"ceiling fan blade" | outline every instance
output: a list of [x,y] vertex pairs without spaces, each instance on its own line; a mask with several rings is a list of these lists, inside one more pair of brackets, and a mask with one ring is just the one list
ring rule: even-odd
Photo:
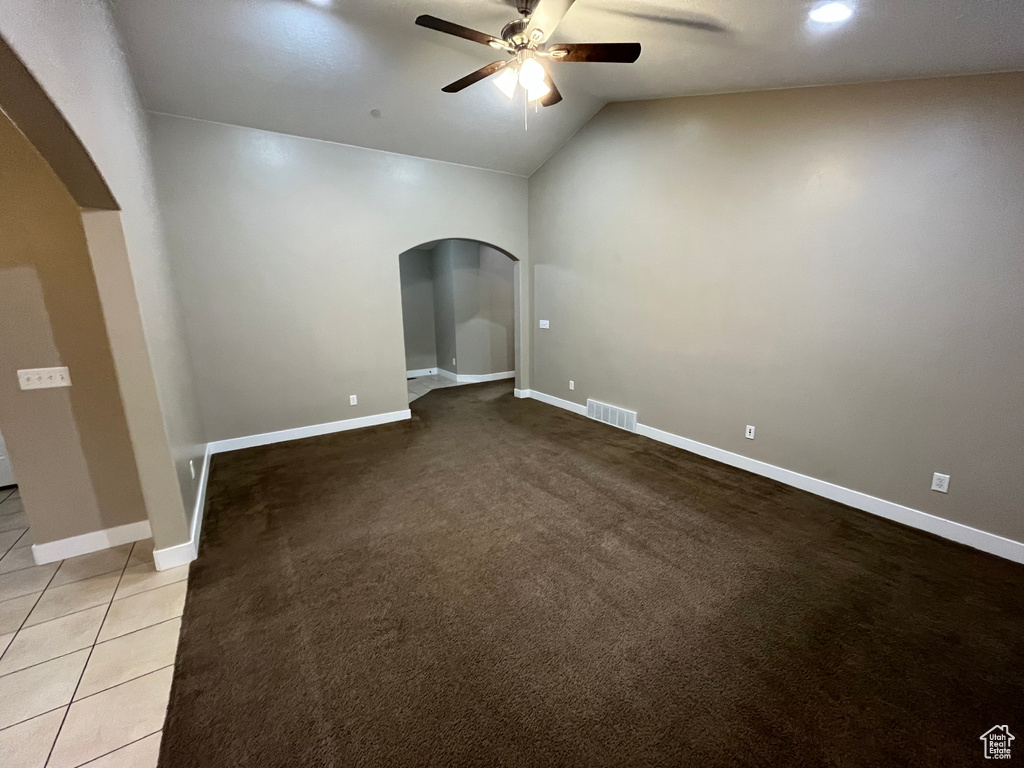
[[552,106],[560,102],[563,98],[550,75],[551,74],[547,74],[545,80],[546,85],[550,88],[550,92],[540,99],[541,106],[547,107]]
[[526,32],[526,36],[538,43],[542,43],[548,40],[572,5],[575,0],[540,0],[532,12]]
[[554,61],[571,62],[633,63],[639,58],[641,51],[641,45],[637,43],[569,43],[552,45],[545,53]]
[[512,60],[507,61],[497,61],[485,66],[454,82],[441,89],[446,93],[456,93],[484,79],[506,67]]
[[505,48],[507,44],[501,39],[439,18],[429,15],[422,15],[417,18],[415,23],[420,26],[476,42],[485,45],[497,44],[500,48]]

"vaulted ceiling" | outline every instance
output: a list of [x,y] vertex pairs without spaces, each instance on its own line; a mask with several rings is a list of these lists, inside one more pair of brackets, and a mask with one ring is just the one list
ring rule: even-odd
[[416,16],[426,12],[494,35],[518,14],[507,0],[116,0],[113,7],[145,107],[154,111],[269,130],[528,175],[608,102],[718,92],[1024,69],[1024,1],[1015,0],[859,0],[852,20],[832,28],[808,22],[806,0],[577,0],[551,40],[563,42],[640,42],[644,50],[634,65],[555,63],[551,68],[565,101],[525,115],[522,101],[510,102],[486,81],[449,96],[440,87],[500,57],[493,49],[415,26]]

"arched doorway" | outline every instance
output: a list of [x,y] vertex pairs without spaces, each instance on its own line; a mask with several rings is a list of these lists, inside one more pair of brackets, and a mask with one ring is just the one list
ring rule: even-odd
[[451,238],[421,244],[399,254],[407,385],[410,403],[434,389],[473,383],[515,379],[520,368],[519,319],[519,260],[503,249],[478,240]]

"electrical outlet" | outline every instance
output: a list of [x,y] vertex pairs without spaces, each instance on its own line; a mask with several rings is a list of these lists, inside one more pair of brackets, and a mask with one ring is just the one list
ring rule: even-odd
[[452,365],[456,365],[456,358],[453,357],[452,360]]
[[195,475],[194,460],[189,460],[189,464],[191,476],[193,480],[195,479]]
[[355,395],[350,395],[350,405],[354,406],[357,405],[357,396]]
[[544,329],[549,329],[550,325],[548,320],[540,320],[539,323],[539,328]]
[[753,440],[755,437],[755,427],[747,424],[745,432],[745,438]]
[[570,390],[574,390],[574,382],[575,381],[571,380],[569,382],[569,388]]
[[52,367],[50,368],[24,369],[17,370],[20,388],[24,390],[63,387],[71,387],[71,382],[68,367]]
[[931,488],[933,490],[944,493],[948,493],[949,488],[950,476],[945,474],[938,473],[934,473]]

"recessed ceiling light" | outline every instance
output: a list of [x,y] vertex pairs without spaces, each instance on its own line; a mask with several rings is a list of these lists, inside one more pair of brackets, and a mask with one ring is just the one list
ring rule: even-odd
[[823,23],[838,23],[848,20],[853,14],[852,8],[844,2],[838,2],[834,0],[830,0],[816,4],[811,10],[809,14],[810,19],[816,22]]

